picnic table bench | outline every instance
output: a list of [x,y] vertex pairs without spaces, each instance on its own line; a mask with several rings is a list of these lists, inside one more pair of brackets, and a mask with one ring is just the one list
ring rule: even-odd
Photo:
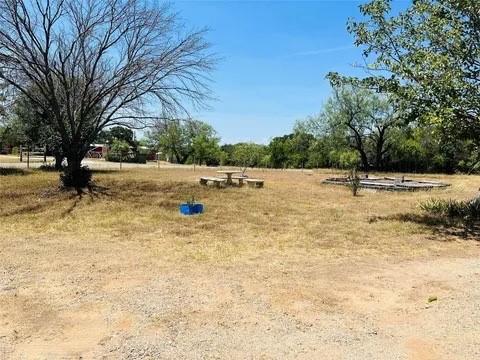
[[254,179],[242,174],[238,175],[233,175],[232,171],[217,171],[228,176],[224,177],[218,177],[204,176],[200,177],[200,184],[205,186],[212,182],[216,187],[227,186],[233,186],[233,180],[237,180],[240,187],[244,185],[245,181],[250,187],[255,188],[263,188],[264,183],[264,179]]
[[262,179],[255,179],[247,178],[243,180],[245,180],[249,186],[250,187],[258,188],[262,188],[264,184],[264,180]]
[[227,182],[227,179],[214,177],[201,177],[200,180],[200,184],[203,185],[208,185],[209,182],[213,183],[216,187],[219,187]]
[[244,180],[248,179],[248,176],[244,175],[234,175],[230,178],[233,180],[238,180],[239,186],[243,186],[244,182]]
[[231,185],[233,184],[232,180],[232,176],[233,174],[237,174],[242,173],[242,171],[236,170],[218,170],[217,173],[221,174],[226,175],[226,183],[227,185]]

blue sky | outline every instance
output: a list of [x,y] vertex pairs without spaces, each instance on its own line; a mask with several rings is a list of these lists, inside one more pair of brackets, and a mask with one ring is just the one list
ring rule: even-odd
[[188,26],[193,28],[208,27],[207,40],[212,43],[212,50],[222,58],[212,76],[212,89],[217,100],[210,103],[211,109],[195,113],[195,117],[212,124],[224,143],[247,141],[266,143],[273,137],[289,133],[296,120],[318,113],[331,91],[325,75],[330,71],[352,74],[360,74],[352,65],[361,61],[361,50],[353,47],[353,39],[345,29],[348,17],[359,17],[358,5],[362,3],[357,1],[177,1],[172,4]]

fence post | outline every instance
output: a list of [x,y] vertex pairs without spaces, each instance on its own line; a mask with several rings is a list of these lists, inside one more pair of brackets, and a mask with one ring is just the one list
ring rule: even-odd
[[27,146],[27,169],[29,169],[30,161],[30,146]]
[[20,162],[23,162],[23,149],[22,145],[19,146],[20,158]]

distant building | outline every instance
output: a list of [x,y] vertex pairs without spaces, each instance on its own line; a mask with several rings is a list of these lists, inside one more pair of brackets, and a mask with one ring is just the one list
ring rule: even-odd
[[91,158],[105,158],[105,157],[108,152],[108,145],[106,144],[90,144],[90,148],[86,156],[86,157]]

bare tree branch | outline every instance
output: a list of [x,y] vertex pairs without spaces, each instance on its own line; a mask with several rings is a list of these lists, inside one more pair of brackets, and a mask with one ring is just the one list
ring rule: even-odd
[[23,93],[34,104],[50,115],[48,124],[60,135],[66,156],[76,162],[84,156],[89,144],[104,127],[120,123],[133,128],[147,126],[166,115],[173,118],[189,117],[187,105],[203,107],[210,98],[208,73],[212,70],[215,60],[208,50],[210,45],[204,41],[205,30],[187,32],[167,5],[157,5],[141,0],[0,0],[0,80],[16,92]]

